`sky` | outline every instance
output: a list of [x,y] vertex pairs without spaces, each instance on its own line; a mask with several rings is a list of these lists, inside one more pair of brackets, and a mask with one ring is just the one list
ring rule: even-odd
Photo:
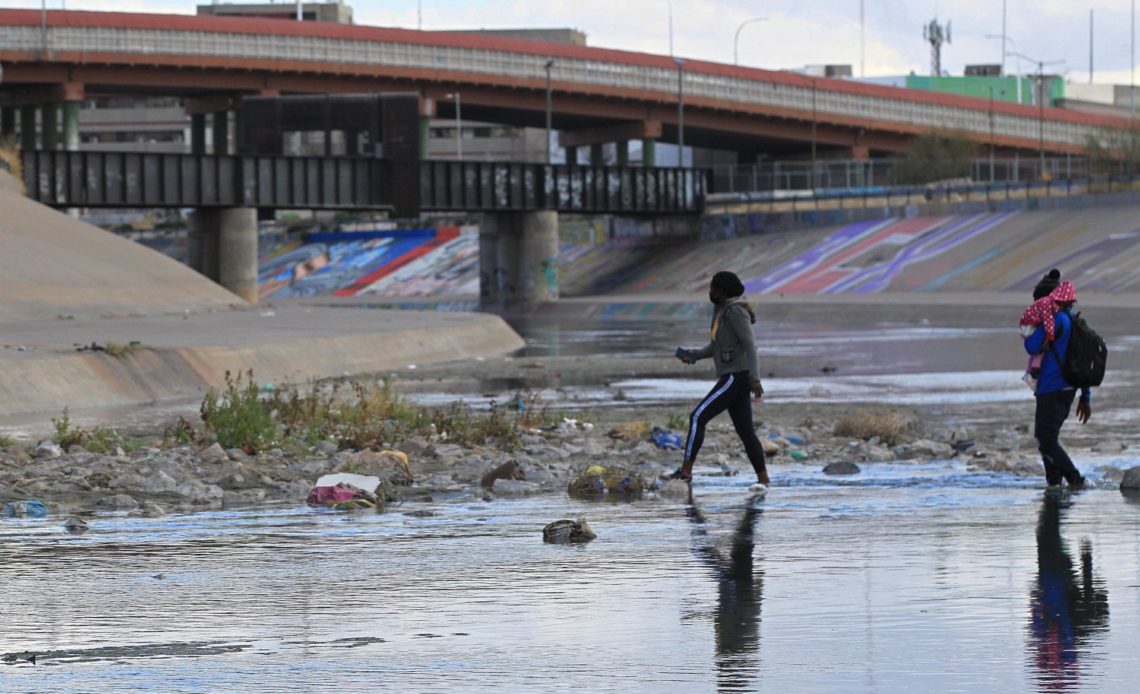
[[[816,64],[849,63],[860,76],[860,0],[501,0],[350,0],[357,24],[416,28],[421,15],[424,30],[570,27],[586,32],[589,45],[665,54],[670,52],[670,9],[671,5],[673,53],[686,58],[732,63],[737,46],[740,64],[771,69],[793,69]],[[1049,69],[1076,82],[1089,82],[1089,13],[1094,10],[1094,80],[1099,83],[1129,84],[1133,80],[1131,15],[1136,0],[1005,0],[1007,50],[1022,53],[1021,68],[1031,72],[1030,60],[1065,61]],[[951,42],[943,47],[943,70],[960,76],[966,64],[1000,62],[1002,41],[986,37],[1002,33],[1003,0],[862,0],[864,15],[863,65],[867,77],[930,73],[930,46],[923,40],[923,26],[936,19],[951,26]],[[48,8],[194,13],[194,3],[181,0],[47,0]],[[40,7],[34,0],[0,0],[0,7]],[[760,16],[766,19],[742,27],[738,44],[733,38],[743,22]],[[1017,60],[1007,56],[1006,72],[1015,73]]]

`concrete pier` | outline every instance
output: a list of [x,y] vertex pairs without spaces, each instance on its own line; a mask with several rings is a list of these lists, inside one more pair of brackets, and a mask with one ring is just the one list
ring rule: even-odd
[[558,215],[555,211],[542,210],[527,212],[486,213],[483,217],[480,227],[481,304],[486,308],[501,308],[517,305],[529,305],[557,301],[559,296],[558,283]]
[[251,303],[257,303],[258,248],[257,210],[252,208],[224,208],[214,209],[204,208],[193,212],[188,246],[188,262],[190,267]]

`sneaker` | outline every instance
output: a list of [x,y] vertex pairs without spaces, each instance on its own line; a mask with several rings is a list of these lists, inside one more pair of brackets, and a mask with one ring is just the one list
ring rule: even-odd
[[748,489],[750,492],[756,495],[760,495],[765,494],[769,487],[761,483],[756,483],[751,485]]

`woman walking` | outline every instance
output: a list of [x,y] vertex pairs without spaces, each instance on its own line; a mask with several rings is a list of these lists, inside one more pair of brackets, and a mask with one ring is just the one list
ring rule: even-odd
[[678,348],[677,357],[689,365],[706,358],[713,357],[718,380],[712,389],[691,413],[682,465],[670,478],[691,481],[693,466],[703,442],[706,426],[714,417],[727,410],[737,433],[743,443],[760,485],[769,485],[764,452],[753,425],[750,394],[759,401],[763,393],[758,371],[758,362],[752,326],[755,322],[754,307],[743,297],[744,285],[733,272],[723,271],[715,274],[710,283],[709,298],[716,308],[710,330],[710,342],[702,348],[694,351]]

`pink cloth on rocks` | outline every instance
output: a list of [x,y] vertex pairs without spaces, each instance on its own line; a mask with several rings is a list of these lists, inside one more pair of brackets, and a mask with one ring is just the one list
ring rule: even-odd
[[315,487],[311,489],[307,499],[307,504],[311,505],[324,506],[347,501],[351,501],[359,491],[356,487],[344,483],[340,483],[334,486],[329,486]]

